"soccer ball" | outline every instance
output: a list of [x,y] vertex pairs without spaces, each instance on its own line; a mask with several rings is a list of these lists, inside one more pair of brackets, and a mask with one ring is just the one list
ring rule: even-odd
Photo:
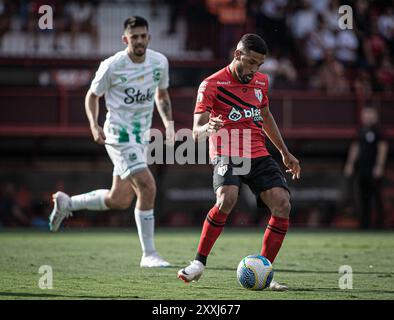
[[237,277],[238,281],[244,288],[254,290],[261,290],[267,288],[270,284],[272,280],[274,274],[272,265],[270,261],[266,258],[260,255],[249,255],[242,259],[239,264],[237,270]]

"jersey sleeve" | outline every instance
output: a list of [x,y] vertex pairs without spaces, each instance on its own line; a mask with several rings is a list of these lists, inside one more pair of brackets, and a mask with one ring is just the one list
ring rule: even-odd
[[103,61],[100,65],[91,84],[90,89],[94,94],[98,96],[102,96],[110,87],[109,67],[109,63],[107,61]]
[[200,85],[198,90],[195,108],[194,113],[202,113],[207,111],[209,112],[211,111],[216,97],[215,95],[216,87],[212,86],[208,81],[203,81]]
[[160,79],[158,86],[159,89],[167,89],[169,86],[169,63],[167,58],[165,56],[164,59],[164,65],[162,77]]
[[262,89],[263,94],[263,98],[261,104],[261,108],[264,108],[269,106],[269,98],[268,96],[269,80],[267,76],[264,82],[265,82],[265,84]]

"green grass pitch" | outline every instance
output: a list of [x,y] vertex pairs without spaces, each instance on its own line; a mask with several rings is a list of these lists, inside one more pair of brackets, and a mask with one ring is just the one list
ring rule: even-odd
[[[6,231],[0,232],[0,299],[123,299],[196,300],[225,299],[229,300],[300,299],[394,299],[394,233],[384,232],[358,232],[310,231],[290,230],[274,265],[275,279],[288,285],[290,290],[285,292],[253,291],[243,289],[236,280],[236,269],[239,262],[245,255],[259,253],[263,230],[251,229],[234,230],[226,229],[216,244],[208,260],[208,267],[199,282],[187,285],[175,277],[178,269],[186,265],[194,257],[200,231],[196,229],[182,230],[167,230],[158,228],[156,236],[156,245],[162,255],[172,263],[172,267],[164,269],[143,269],[139,268],[140,254],[139,241],[135,230],[110,231],[78,231],[68,230],[53,234],[46,232]],[[342,274],[338,272],[341,265],[348,265],[352,267],[353,275],[353,289],[339,290],[338,282]],[[39,268],[43,265],[51,265],[53,272],[53,289],[40,289],[38,285],[40,277]]]

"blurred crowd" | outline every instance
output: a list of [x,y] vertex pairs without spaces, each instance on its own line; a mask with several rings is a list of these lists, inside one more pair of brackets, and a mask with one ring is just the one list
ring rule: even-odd
[[[367,95],[373,92],[394,92],[394,6],[393,1],[375,1],[359,0],[355,1],[321,0],[209,0],[202,1],[190,0],[185,2],[188,28],[187,46],[195,50],[200,50],[207,46],[213,49],[217,58],[225,58],[233,52],[233,47],[240,35],[246,32],[254,32],[260,34],[268,43],[270,54],[262,70],[270,75],[271,85],[278,88],[319,89],[329,93],[342,93],[359,92]],[[343,30],[337,25],[340,18],[339,9],[340,5],[350,5],[353,12],[352,29]],[[180,1],[169,1],[174,4]]]
[[[30,47],[37,52],[40,40],[38,36],[40,32],[51,32],[53,35],[53,52],[58,52],[62,50],[59,40],[61,35],[69,32],[71,49],[75,48],[76,40],[78,36],[82,32],[88,34],[91,39],[92,47],[97,48],[99,44],[98,29],[96,23],[96,16],[98,1],[92,0],[87,1],[83,0],[73,0],[69,1],[61,0],[0,0],[0,50],[2,45],[2,38],[9,30],[18,30],[29,33]],[[39,13],[40,6],[51,6],[53,14],[53,25],[57,26],[51,30],[40,30],[38,24],[39,19],[47,12],[46,10]],[[49,23],[44,18],[42,22]]]
[[[243,33],[252,32],[260,34],[268,44],[270,53],[262,71],[268,73],[270,77],[271,87],[290,89],[316,89],[331,93],[352,93],[356,92],[368,95],[373,92],[394,92],[394,2],[378,0],[205,0],[150,0],[145,3],[150,9],[150,19],[162,19],[163,33],[175,37],[181,33],[186,33],[184,46],[186,50],[196,52],[209,50],[213,59],[228,60],[237,41]],[[100,39],[97,18],[98,5],[105,3],[115,6],[119,3],[130,3],[124,0],[111,1],[97,0],[0,0],[0,51],[3,36],[18,23],[18,28],[29,33],[33,50],[37,49],[39,29],[37,23],[39,18],[38,9],[41,5],[49,5],[53,8],[55,28],[52,32],[54,53],[62,50],[59,40],[60,35],[69,33],[72,51],[79,33],[88,34],[93,48],[98,48]],[[341,16],[338,9],[342,5],[350,5],[353,12],[352,29],[341,30],[337,24]],[[163,6],[167,6],[168,16],[159,11]],[[180,19],[183,19],[186,30],[180,30]],[[19,16],[18,22],[12,20],[12,16]]]

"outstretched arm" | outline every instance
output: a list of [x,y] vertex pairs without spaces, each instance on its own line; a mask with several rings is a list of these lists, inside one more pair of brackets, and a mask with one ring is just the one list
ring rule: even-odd
[[298,159],[293,156],[288,150],[281,135],[274,118],[270,111],[268,106],[262,109],[263,123],[264,121],[263,129],[265,133],[282,155],[283,164],[289,169],[285,171],[292,173],[292,179],[299,179],[301,170],[300,165]]

